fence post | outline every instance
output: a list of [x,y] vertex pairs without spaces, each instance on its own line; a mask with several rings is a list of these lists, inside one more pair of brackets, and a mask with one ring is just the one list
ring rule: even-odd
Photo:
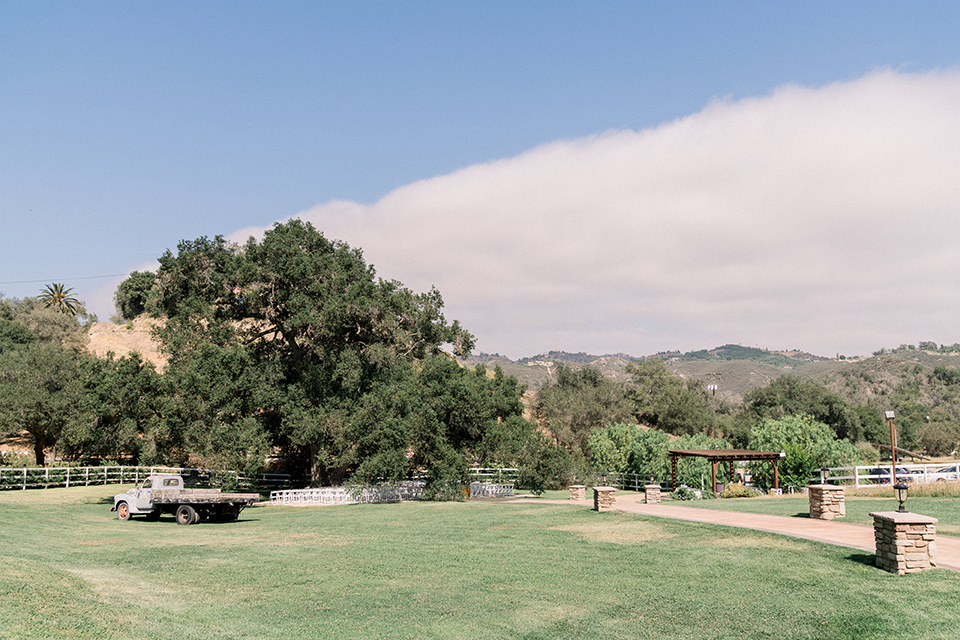
[[27,489],[26,488],[27,482],[27,470],[25,467],[23,470],[23,490]]
[[70,484],[70,469],[71,468],[67,467],[66,472],[66,488],[69,488]]

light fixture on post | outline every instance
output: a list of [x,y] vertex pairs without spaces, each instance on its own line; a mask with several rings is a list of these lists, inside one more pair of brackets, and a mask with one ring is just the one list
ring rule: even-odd
[[829,476],[829,468],[825,465],[820,469],[821,475],[821,484],[826,484]]
[[604,472],[601,474],[603,486],[606,486],[607,484],[607,474],[608,473]]
[[904,481],[899,481],[893,486],[896,500],[899,502],[899,506],[897,510],[898,513],[903,513],[907,512],[903,505],[907,498],[908,490],[908,486]]

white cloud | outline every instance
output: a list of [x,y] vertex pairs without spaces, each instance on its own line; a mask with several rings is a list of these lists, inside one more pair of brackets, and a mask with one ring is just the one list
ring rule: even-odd
[[[881,70],[857,80],[812,88],[787,85],[764,97],[716,101],[696,114],[643,131],[612,131],[582,139],[554,142],[515,156],[400,187],[372,205],[333,201],[299,213],[329,236],[360,247],[381,277],[395,279],[418,291],[436,285],[446,300],[447,313],[479,336],[478,348],[519,357],[552,349],[643,354],[664,350],[709,348],[729,341],[772,348],[802,348],[822,354],[866,354],[877,348],[922,340],[959,342],[960,254],[955,247],[960,230],[960,72],[909,74]],[[254,231],[247,229],[232,236],[241,240]]]

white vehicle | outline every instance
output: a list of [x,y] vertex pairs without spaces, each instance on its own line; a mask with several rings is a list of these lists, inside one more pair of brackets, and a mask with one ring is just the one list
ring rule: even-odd
[[144,515],[147,520],[157,521],[164,512],[175,515],[177,523],[183,525],[193,524],[202,519],[225,521],[236,520],[242,509],[259,501],[259,495],[255,493],[222,493],[220,489],[185,489],[183,479],[180,475],[168,474],[160,474],[147,477],[136,487],[114,497],[114,506],[110,511],[116,511],[119,520],[125,521],[136,515]]
[[926,473],[931,480],[939,482],[952,481],[960,480],[960,465],[956,464],[952,464]]

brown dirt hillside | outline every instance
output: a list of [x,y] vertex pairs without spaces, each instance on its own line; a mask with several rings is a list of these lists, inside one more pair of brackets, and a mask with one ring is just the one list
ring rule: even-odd
[[140,317],[124,325],[120,325],[109,323],[95,323],[89,330],[89,341],[87,348],[90,352],[99,357],[106,357],[110,351],[119,357],[125,356],[132,352],[136,351],[146,360],[154,364],[160,372],[166,364],[167,356],[160,353],[158,344],[152,338],[152,331],[161,321],[144,317]]

